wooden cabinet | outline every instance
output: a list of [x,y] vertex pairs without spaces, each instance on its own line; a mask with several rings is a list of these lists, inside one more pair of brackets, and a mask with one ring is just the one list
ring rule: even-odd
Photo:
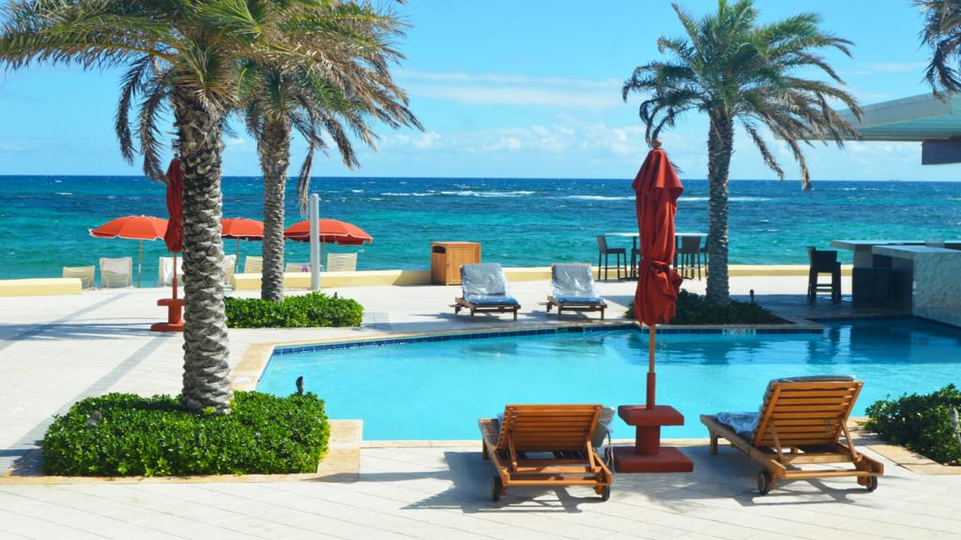
[[479,263],[481,259],[480,243],[471,242],[433,242],[431,248],[431,280],[433,284],[454,285],[461,283],[460,268],[463,264]]

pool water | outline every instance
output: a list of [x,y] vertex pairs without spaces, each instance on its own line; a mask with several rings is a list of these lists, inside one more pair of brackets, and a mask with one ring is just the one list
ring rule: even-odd
[[[647,335],[630,329],[401,344],[273,355],[257,389],[284,396],[294,391],[296,377],[305,376],[305,388],[324,398],[330,418],[363,419],[365,440],[467,439],[478,438],[477,418],[495,416],[508,403],[600,403],[611,406],[644,403],[647,362]],[[950,383],[961,384],[961,330],[916,319],[890,319],[829,324],[823,334],[659,334],[657,356],[657,403],[671,405],[685,414],[685,426],[665,428],[662,435],[669,438],[707,437],[698,419],[700,414],[757,409],[768,380],[779,377],[849,373],[866,382],[854,413],[861,416],[874,400],[906,393],[932,391]],[[617,418],[614,428],[614,437],[632,438],[633,430]]]

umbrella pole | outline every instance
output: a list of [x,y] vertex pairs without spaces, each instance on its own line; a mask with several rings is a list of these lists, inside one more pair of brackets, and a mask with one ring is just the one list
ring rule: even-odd
[[235,255],[237,259],[236,263],[239,264],[240,262],[239,254],[240,252],[240,238],[236,238],[236,250]]
[[651,409],[655,408],[655,386],[656,382],[655,367],[656,333],[656,325],[649,325],[649,369],[647,375],[647,381],[646,408]]
[[177,257],[178,255],[175,251],[173,254],[173,267],[172,290],[172,298],[176,300],[178,297],[178,290],[177,267]]
[[138,278],[137,287],[142,289],[142,251],[143,241],[141,240],[139,241],[138,260]]

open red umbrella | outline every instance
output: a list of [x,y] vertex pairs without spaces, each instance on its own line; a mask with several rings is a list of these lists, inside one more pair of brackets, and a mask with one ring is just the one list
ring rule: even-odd
[[151,330],[158,331],[183,331],[183,323],[181,311],[185,301],[178,298],[177,255],[183,248],[183,227],[182,218],[183,196],[183,173],[179,158],[175,157],[171,162],[166,173],[167,185],[166,201],[168,210],[169,218],[164,236],[164,239],[168,249],[173,255],[172,298],[159,300],[158,305],[168,308],[168,323],[157,323],[151,326]]
[[[372,237],[361,228],[350,223],[332,219],[319,219],[319,239],[322,249],[321,260],[323,260],[323,248],[329,243],[340,245],[361,245],[372,242]],[[287,239],[304,242],[310,242],[310,221],[306,220],[297,223],[287,228],[284,234]]]
[[647,402],[645,407],[626,405],[620,406],[618,412],[624,422],[636,427],[635,446],[615,448],[615,466],[619,472],[691,472],[694,464],[676,448],[661,448],[660,443],[660,428],[666,425],[683,425],[683,415],[670,406],[655,406],[655,358],[656,324],[667,322],[674,316],[677,297],[682,279],[671,266],[675,251],[675,217],[678,199],[684,189],[659,141],[653,141],[651,150],[638,173],[632,186],[636,193],[636,206],[640,235],[641,259],[638,270],[638,281],[634,302],[634,313],[637,320],[649,326],[649,370],[647,376]]
[[128,216],[114,219],[99,227],[89,231],[92,236],[100,238],[118,238],[139,240],[138,265],[138,287],[141,287],[142,261],[142,249],[144,240],[151,241],[164,238],[167,228],[167,219],[141,215],[139,216]]
[[[331,243],[339,245],[361,245],[372,242],[372,237],[361,228],[350,223],[332,219],[319,219],[319,234],[321,243]],[[289,227],[284,231],[285,238],[297,241],[309,242],[310,222],[306,219]]]
[[262,222],[256,220],[244,218],[228,218],[221,220],[222,233],[221,234],[222,238],[231,239],[236,239],[236,254],[239,261],[240,240],[263,240],[264,232],[264,226]]

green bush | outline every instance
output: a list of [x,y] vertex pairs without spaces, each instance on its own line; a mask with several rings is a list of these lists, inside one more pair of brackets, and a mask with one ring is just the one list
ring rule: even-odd
[[230,297],[225,298],[226,305],[227,325],[231,328],[289,328],[312,327],[343,327],[360,326],[363,316],[363,307],[355,300],[333,296],[328,296],[318,291],[304,295],[285,297],[283,301],[277,302],[253,298],[249,299]]
[[899,398],[882,400],[876,402],[867,409],[869,420],[864,427],[878,435],[890,443],[900,445],[940,463],[952,465],[961,465],[961,452],[949,418],[950,408],[961,409],[961,392],[952,383],[945,387],[930,394],[922,395],[917,394],[903,395]]
[[[679,291],[675,317],[668,323],[672,325],[706,325],[729,324],[783,324],[787,322],[760,305],[753,303],[736,301],[732,300],[728,305],[722,306],[707,301],[705,297],[686,291]],[[633,318],[633,301],[624,316]]]
[[284,398],[256,392],[238,392],[233,399],[229,414],[192,414],[181,409],[179,398],[165,395],[146,397],[130,394],[110,394],[78,401],[64,416],[56,416],[41,442],[43,453],[43,473],[50,475],[77,476],[185,476],[189,475],[303,473],[316,472],[320,459],[326,453],[330,428],[324,409],[324,403],[315,394],[294,395]]

